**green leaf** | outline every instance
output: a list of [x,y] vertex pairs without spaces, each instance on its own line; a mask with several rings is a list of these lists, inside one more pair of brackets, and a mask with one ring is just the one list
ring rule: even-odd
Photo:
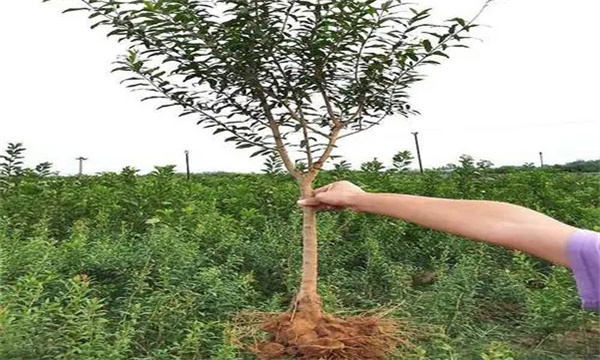
[[159,110],[165,108],[176,106],[181,105],[178,103],[173,103],[169,104],[165,104],[158,107],[157,106],[157,110]]
[[236,146],[237,149],[242,149],[249,148],[255,146],[254,144],[250,144],[246,143],[247,144],[241,144]]
[[264,149],[260,149],[262,150],[257,151],[250,155],[251,158],[259,155],[262,155],[268,152],[268,150]]
[[63,11],[62,12],[63,14],[71,12],[82,11],[90,11],[90,9],[86,7],[82,7],[78,8],[70,8]]
[[102,20],[90,26],[91,29],[95,29],[97,27],[101,25],[105,25],[110,23],[110,21],[108,20]]
[[187,76],[186,76],[183,81],[184,82],[186,82],[192,79],[197,77],[197,75],[196,74],[192,74]]
[[112,31],[107,34],[107,37],[111,37],[112,36],[122,34],[120,35],[125,34],[125,31],[121,29],[116,29]]
[[458,18],[454,18],[449,21],[454,21],[458,23],[463,27],[465,27],[466,23],[464,19],[460,18],[456,17]]
[[423,40],[422,45],[423,43],[423,46],[427,52],[430,52],[432,50],[432,46],[430,41],[426,39],[427,40]]

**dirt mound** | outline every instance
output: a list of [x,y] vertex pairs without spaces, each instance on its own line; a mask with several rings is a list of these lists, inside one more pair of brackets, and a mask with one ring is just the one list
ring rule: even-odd
[[399,336],[398,324],[390,320],[385,320],[378,317],[353,317],[339,318],[329,315],[323,315],[318,321],[310,320],[300,314],[285,313],[277,315],[266,315],[263,319],[260,329],[268,334],[267,338],[259,341],[255,340],[253,345],[248,348],[262,359],[293,358],[310,359],[385,359],[395,350],[398,345],[408,345],[408,341]]

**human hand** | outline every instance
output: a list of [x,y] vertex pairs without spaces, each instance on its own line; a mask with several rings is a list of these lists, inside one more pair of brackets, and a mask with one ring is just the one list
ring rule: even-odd
[[302,206],[310,206],[319,209],[337,209],[348,208],[352,210],[356,210],[356,197],[365,193],[361,188],[348,181],[338,181],[317,189],[314,192],[313,197],[299,200],[298,204]]

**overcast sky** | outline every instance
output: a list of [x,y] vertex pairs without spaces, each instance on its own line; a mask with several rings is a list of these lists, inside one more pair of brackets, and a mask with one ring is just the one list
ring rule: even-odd
[[[475,32],[482,42],[473,42],[471,49],[456,49],[442,66],[427,68],[428,78],[412,88],[412,103],[422,114],[409,120],[392,117],[376,129],[342,140],[339,151],[354,165],[376,157],[388,164],[396,151],[407,149],[415,152],[412,131],[419,131],[424,167],[438,167],[456,160],[462,153],[489,160],[498,165],[539,162],[538,152],[542,150],[547,163],[564,163],[575,159],[600,159],[600,0],[498,0],[479,21],[489,26]],[[104,30],[91,30],[83,13],[61,14],[61,10],[76,2],[60,0],[44,3],[40,0],[3,0],[0,15],[0,145],[3,150],[8,142],[23,142],[27,149],[27,166],[50,160],[63,175],[77,172],[76,156],[89,157],[84,167],[85,172],[118,171],[129,164],[147,173],[156,165],[177,164],[180,171],[184,170],[184,150],[190,150],[192,171],[260,171],[262,159],[249,159],[249,150],[236,150],[197,125],[191,118],[178,118],[175,111],[156,111],[153,104],[139,101],[140,95],[129,91],[119,84],[120,76],[110,73],[112,62],[124,49],[113,39],[106,39]],[[426,6],[432,6],[437,17],[446,18],[457,16],[469,18],[481,7],[481,0],[415,0]]]

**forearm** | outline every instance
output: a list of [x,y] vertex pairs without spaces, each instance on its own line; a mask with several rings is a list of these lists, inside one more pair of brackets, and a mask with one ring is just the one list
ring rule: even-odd
[[352,201],[352,208],[358,211],[381,214],[397,218],[429,228],[446,232],[475,240],[502,246],[526,252],[561,265],[568,265],[566,250],[568,238],[576,229],[535,211],[522,207],[506,203],[472,200],[456,200],[393,194],[384,194],[364,193],[356,196]]

